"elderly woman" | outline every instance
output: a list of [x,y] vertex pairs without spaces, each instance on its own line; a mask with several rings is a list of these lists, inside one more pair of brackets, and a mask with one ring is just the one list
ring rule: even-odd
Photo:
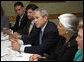
[[78,51],[76,53],[73,61],[82,61],[83,59],[83,20],[81,20],[79,24],[78,31],[79,29],[78,34],[78,35],[76,39],[77,41],[78,47]]
[[73,59],[77,50],[77,45],[76,40],[75,40],[77,36],[77,31],[78,33],[77,28],[79,21],[75,15],[67,13],[68,14],[63,14],[58,17],[59,21],[58,26],[59,35],[61,36],[59,36],[60,40],[57,46],[52,48],[54,48],[54,51],[52,51],[52,54],[47,57],[43,57],[37,54],[30,56],[30,61],[39,61],[37,60],[41,61],[45,61],[43,60],[48,61],[73,61]]

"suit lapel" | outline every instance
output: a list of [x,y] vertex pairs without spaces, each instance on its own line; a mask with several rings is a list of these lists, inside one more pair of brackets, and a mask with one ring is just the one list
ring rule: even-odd
[[42,38],[42,44],[46,38],[46,34],[48,30],[49,22],[49,20],[44,30]]

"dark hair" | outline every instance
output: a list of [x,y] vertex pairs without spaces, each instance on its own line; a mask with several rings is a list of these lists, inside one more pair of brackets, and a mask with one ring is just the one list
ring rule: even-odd
[[14,7],[19,6],[24,7],[23,3],[21,2],[16,2],[14,5]]
[[4,11],[2,7],[1,8],[1,15],[4,16]]
[[38,8],[38,6],[34,4],[28,4],[27,8],[26,6],[26,12],[29,8],[30,9],[34,10]]

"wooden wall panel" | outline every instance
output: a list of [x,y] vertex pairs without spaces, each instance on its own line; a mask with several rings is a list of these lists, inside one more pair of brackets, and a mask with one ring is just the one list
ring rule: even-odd
[[[49,14],[49,19],[57,19],[60,14]],[[16,16],[9,16],[9,20],[11,21],[15,21],[16,20]],[[83,17],[83,13],[71,13],[77,16],[78,17]]]

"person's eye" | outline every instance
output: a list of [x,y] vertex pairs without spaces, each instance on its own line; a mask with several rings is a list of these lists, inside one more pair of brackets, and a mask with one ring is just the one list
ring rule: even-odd
[[35,21],[35,18],[34,19]]
[[82,38],[80,37],[82,36],[78,35],[79,38]]
[[61,25],[58,26],[61,27]]
[[37,20],[39,17],[36,17]]
[[21,10],[19,9],[18,9],[19,11]]
[[31,12],[30,12],[28,13],[33,13]]

